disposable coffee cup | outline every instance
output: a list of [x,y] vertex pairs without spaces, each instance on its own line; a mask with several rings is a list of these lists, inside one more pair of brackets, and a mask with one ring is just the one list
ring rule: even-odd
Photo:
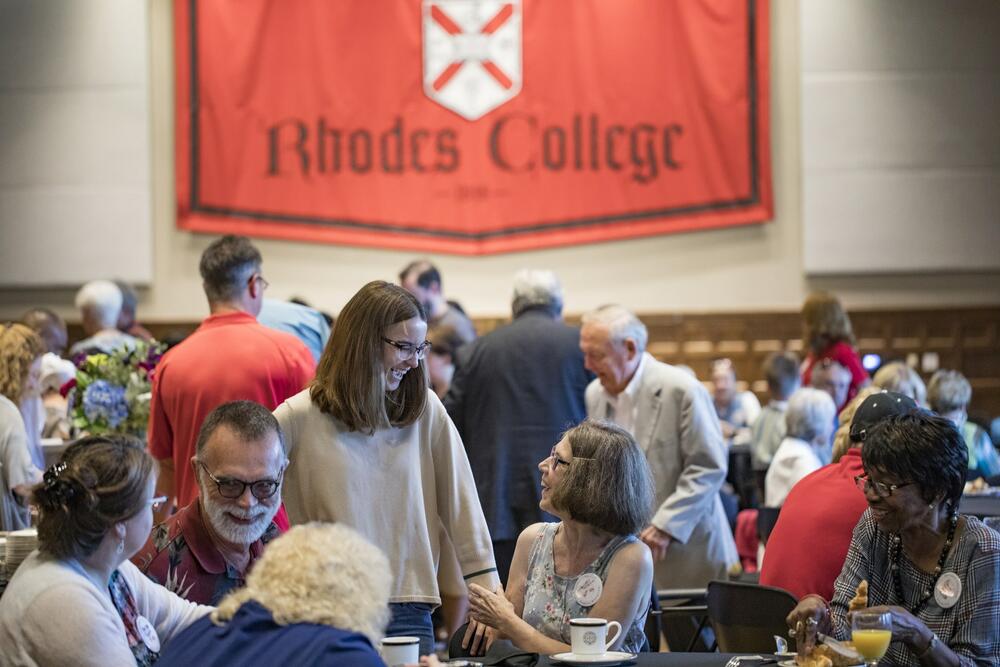
[[398,636],[394,637],[385,637],[381,643],[381,653],[383,661],[390,667],[399,667],[409,664],[417,664],[419,661],[419,638],[411,636]]
[[[617,639],[621,631],[621,625],[616,621],[609,621],[599,618],[576,618],[570,620],[572,653],[576,655],[600,655],[606,653],[609,648]],[[614,635],[609,639],[607,638],[608,630],[612,625],[615,629]]]

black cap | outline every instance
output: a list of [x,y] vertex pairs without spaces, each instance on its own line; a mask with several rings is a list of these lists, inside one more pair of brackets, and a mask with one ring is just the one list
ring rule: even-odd
[[855,442],[863,442],[869,429],[883,419],[890,416],[905,414],[918,409],[918,405],[909,397],[901,393],[884,391],[868,397],[862,402],[855,413],[850,426],[850,441]]

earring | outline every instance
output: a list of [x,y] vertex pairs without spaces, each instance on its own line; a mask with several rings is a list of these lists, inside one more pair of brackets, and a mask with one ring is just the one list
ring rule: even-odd
[[122,554],[124,552],[125,546],[125,541],[124,536],[120,541],[118,545],[116,550],[118,554]]

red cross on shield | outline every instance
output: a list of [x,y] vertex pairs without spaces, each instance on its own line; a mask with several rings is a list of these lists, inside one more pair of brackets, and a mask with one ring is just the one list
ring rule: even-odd
[[468,120],[476,120],[514,97],[520,92],[522,76],[522,17],[520,0],[423,0],[423,85],[426,96]]

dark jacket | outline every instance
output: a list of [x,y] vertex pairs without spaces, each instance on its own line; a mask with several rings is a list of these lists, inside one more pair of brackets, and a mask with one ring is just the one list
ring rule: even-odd
[[584,392],[592,376],[585,370],[578,329],[567,325],[544,309],[528,309],[506,325],[461,348],[456,361],[456,372],[444,403],[463,440],[477,485],[480,499],[493,541],[515,539],[523,528],[542,519],[538,463],[549,454],[563,432],[586,418]]

